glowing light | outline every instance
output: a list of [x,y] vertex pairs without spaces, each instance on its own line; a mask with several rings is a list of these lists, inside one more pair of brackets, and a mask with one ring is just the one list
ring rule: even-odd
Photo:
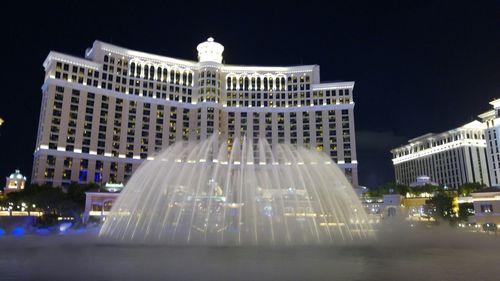
[[68,230],[72,225],[72,223],[68,222],[66,223],[61,223],[59,227],[60,232],[64,232]]
[[12,230],[12,235],[15,236],[22,236],[26,233],[25,232],[24,228],[20,227],[17,227]]

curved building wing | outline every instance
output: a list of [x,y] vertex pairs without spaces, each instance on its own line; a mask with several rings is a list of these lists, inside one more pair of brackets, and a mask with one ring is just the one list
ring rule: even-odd
[[224,46],[210,38],[197,46],[198,62],[173,58],[131,50],[96,40],[82,58],[51,51],[44,62],[45,80],[42,89],[42,99],[32,178],[33,182],[63,186],[73,182],[121,183],[127,181],[140,163],[154,158],[157,153],[178,141],[203,140],[216,133],[231,147],[236,137],[243,135],[256,141],[263,135],[270,144],[288,143],[322,151],[338,164],[355,186],[357,186],[357,167],[354,122],[353,82],[320,83],[319,65],[307,65],[280,67],[227,65],[223,63]]

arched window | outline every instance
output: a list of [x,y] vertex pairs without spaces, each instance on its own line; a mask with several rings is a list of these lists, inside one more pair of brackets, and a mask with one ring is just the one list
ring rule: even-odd
[[256,81],[255,77],[252,77],[251,80],[251,88],[252,90],[256,90]]
[[276,78],[276,89],[279,90],[280,90],[280,79],[278,78]]
[[243,77],[240,77],[239,80],[239,89],[242,90],[244,89],[244,85],[242,84],[244,84],[243,81],[244,81]]
[[266,77],[264,77],[263,82],[264,90],[267,91],[268,89],[268,78]]
[[284,90],[285,90],[285,79],[283,76],[281,79],[281,89]]
[[193,79],[193,75],[192,72],[189,72],[188,79],[188,85],[191,86],[192,86]]
[[144,67],[144,79],[148,79],[149,77],[149,69],[147,65]]
[[161,81],[161,77],[162,71],[161,67],[158,67],[157,69],[157,73],[156,77],[157,81]]
[[226,87],[228,90],[232,90],[231,87],[231,82],[232,78],[231,77],[227,77],[227,82]]
[[136,68],[135,70],[136,66],[136,65],[133,61],[130,65],[130,76],[134,76],[135,74]]
[[165,68],[163,70],[163,82],[166,82],[168,77],[168,70],[169,69]]
[[141,75],[142,71],[142,67],[140,63],[138,63],[137,66],[137,72],[136,76],[138,79]]
[[245,80],[244,85],[244,89],[247,90],[248,90],[249,86],[249,78],[247,77],[245,77],[244,82]]
[[175,81],[175,72],[173,69],[170,73],[170,83],[174,83]]
[[182,81],[183,85],[187,85],[187,74],[185,71],[182,75]]
[[154,71],[154,66],[150,66],[150,72],[149,70],[150,74],[150,79],[153,80],[154,79],[155,69]]
[[257,79],[257,90],[261,90],[261,79],[259,76]]
[[180,78],[180,72],[178,69],[175,74],[175,83],[178,84],[179,84]]

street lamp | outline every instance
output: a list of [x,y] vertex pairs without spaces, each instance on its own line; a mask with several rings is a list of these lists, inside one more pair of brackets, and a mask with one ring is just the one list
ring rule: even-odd
[[0,126],[3,126],[1,125],[5,122],[4,121],[1,117],[0,120]]

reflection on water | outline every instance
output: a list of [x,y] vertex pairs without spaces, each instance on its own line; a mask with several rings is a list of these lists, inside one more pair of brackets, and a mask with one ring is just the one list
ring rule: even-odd
[[272,247],[195,247],[144,245],[120,245],[104,243],[93,236],[48,236],[0,237],[0,280],[209,280],[472,280],[499,280],[498,267],[500,243],[500,237],[478,233],[464,233],[442,229],[424,230],[405,230],[379,232],[379,241],[375,243],[322,247],[290,247],[286,248]]

